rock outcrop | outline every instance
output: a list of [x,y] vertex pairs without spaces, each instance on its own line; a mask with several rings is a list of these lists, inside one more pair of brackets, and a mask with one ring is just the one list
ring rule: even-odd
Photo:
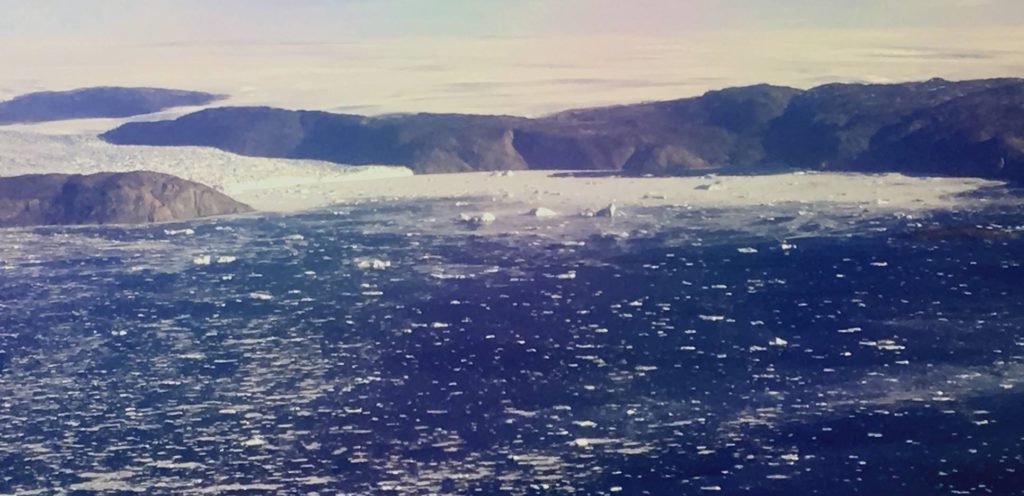
[[786,167],[858,171],[885,171],[1024,180],[1024,79],[995,79],[955,82],[935,79],[923,82],[895,84],[832,84],[806,90],[766,85],[711,91],[699,97],[670,101],[567,111],[539,119],[453,114],[421,114],[374,117],[264,108],[213,108],[171,121],[128,123],[103,135],[104,140],[118,144],[169,145],[206,145],[245,155],[316,159],[349,164],[390,164],[407,166],[420,173],[526,169],[621,170],[636,174],[677,175],[717,169],[758,172]]
[[141,172],[101,173],[88,175],[38,174],[0,178],[0,227],[51,225],[105,224],[129,224],[183,220],[201,217],[249,212],[251,208],[207,186],[166,174]]
[[29,123],[72,119],[113,117],[127,117],[151,113],[174,107],[204,105],[222,98],[221,96],[203,92],[156,88],[95,87],[64,91],[49,91],[32,93],[19,96],[7,101],[0,102],[0,124]]

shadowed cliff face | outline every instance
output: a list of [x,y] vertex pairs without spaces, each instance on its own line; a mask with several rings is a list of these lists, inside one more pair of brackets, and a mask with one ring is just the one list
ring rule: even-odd
[[218,100],[222,96],[201,92],[154,88],[97,87],[63,91],[51,91],[26,94],[0,103],[0,124],[29,123],[73,119],[113,117],[126,117],[151,113],[173,107],[202,105]]
[[872,139],[870,149],[857,161],[880,169],[897,164],[905,171],[926,174],[942,173],[955,169],[966,175],[1024,179],[1024,84],[997,87],[949,101],[943,104],[916,112],[896,123],[880,130]]
[[127,224],[183,220],[201,217],[249,212],[252,208],[206,186],[169,175],[150,172],[129,172],[125,173],[103,173],[87,175],[45,174],[0,178],[0,227],[47,225],[106,224]]
[[[262,107],[229,107],[203,110],[171,121],[126,124],[103,135],[106,140],[115,144],[190,145],[210,146],[245,155],[271,157],[316,159],[348,164],[388,164],[409,166],[418,172],[457,172],[479,170],[534,169],[618,170],[631,163],[630,170],[688,168],[691,162],[711,166],[735,164],[755,165],[764,158],[764,152],[756,138],[769,120],[779,115],[797,90],[765,85],[710,93],[705,97],[658,103],[570,111],[540,119],[452,114],[394,115],[374,118],[309,111],[293,111]],[[656,161],[649,168],[637,153],[646,156],[652,147],[670,151],[654,154],[657,158],[686,157],[690,162]]]
[[872,150],[872,139],[884,128],[901,122],[913,115],[951,102],[964,101],[995,88],[1024,87],[1024,81],[1012,79],[1001,79],[955,82],[935,79],[926,82],[883,85],[847,84],[831,84],[809,90],[795,97],[784,113],[773,122],[764,139],[767,152],[776,160],[798,167],[834,166],[838,164],[854,167],[867,165],[864,160],[853,160]]
[[781,166],[863,171],[887,171],[1023,179],[1024,127],[1022,120],[1024,80],[1005,79],[953,82],[935,79],[926,82],[887,85],[831,84],[805,91],[766,85],[712,91],[700,97],[671,101],[567,111],[540,119],[452,114],[395,115],[374,118],[351,115],[259,108],[215,108],[164,122],[126,124],[102,136],[114,144],[179,145],[206,145],[245,155],[318,159],[349,164],[389,164],[409,166],[418,172],[449,172],[509,169],[621,170],[634,173],[670,175],[725,168],[755,171]]

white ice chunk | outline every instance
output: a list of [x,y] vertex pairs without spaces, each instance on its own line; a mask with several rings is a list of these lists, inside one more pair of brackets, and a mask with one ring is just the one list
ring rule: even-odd
[[270,293],[263,291],[255,291],[257,292],[252,292],[248,295],[251,299],[262,300],[270,300],[274,297]]
[[377,258],[367,257],[355,259],[356,266],[361,269],[383,270],[388,268],[392,265],[390,261]]
[[490,212],[485,212],[478,215],[460,214],[460,220],[468,224],[473,227],[479,227],[493,223],[496,219],[495,215]]
[[528,215],[536,217],[552,217],[558,215],[556,211],[543,207],[538,207],[529,211]]

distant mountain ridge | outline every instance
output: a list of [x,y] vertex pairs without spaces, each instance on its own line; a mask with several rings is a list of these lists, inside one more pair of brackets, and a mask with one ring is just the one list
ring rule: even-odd
[[114,144],[209,146],[244,155],[323,160],[349,164],[390,164],[408,166],[421,173],[525,169],[620,170],[631,173],[669,175],[724,168],[756,170],[776,166],[855,171],[891,171],[929,174],[1024,179],[1024,79],[1006,78],[955,82],[940,79],[902,84],[830,84],[806,90],[768,85],[731,88],[679,100],[566,111],[542,118],[448,114],[416,114],[375,117],[259,107],[227,107],[207,109],[169,121],[125,124],[101,136]]
[[105,118],[128,117],[147,114],[175,107],[203,105],[222,99],[223,96],[204,92],[157,88],[105,87],[92,87],[65,91],[48,91],[25,94],[0,103],[0,124],[31,123],[84,118]]
[[101,173],[88,175],[66,174],[36,174],[0,178],[0,227],[51,225],[105,224],[128,224],[182,220],[210,216],[251,212],[251,208],[207,186],[170,175],[143,171],[116,173]]

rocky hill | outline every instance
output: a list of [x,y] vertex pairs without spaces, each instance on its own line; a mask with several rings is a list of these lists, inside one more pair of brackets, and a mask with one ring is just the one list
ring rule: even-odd
[[64,91],[49,91],[32,93],[19,96],[7,101],[0,102],[0,124],[29,123],[71,119],[127,117],[151,113],[173,107],[203,105],[218,100],[221,96],[202,92],[155,88],[94,87]]
[[842,170],[889,171],[1024,179],[1022,159],[1024,79],[1000,79],[954,82],[936,79],[924,82],[897,84],[831,84],[807,90],[762,85],[713,91],[699,97],[671,101],[567,111],[539,119],[451,114],[418,114],[375,117],[265,108],[213,108],[168,121],[126,124],[103,135],[109,142],[122,144],[210,146],[245,155],[317,159],[350,164],[391,164],[408,166],[419,172],[519,169],[616,170],[638,173],[677,174],[725,168],[754,171],[782,166]]
[[38,174],[0,178],[0,227],[49,225],[102,224],[127,224],[183,220],[202,217],[249,212],[251,208],[201,184],[184,180],[174,176],[150,172],[125,172],[121,173],[101,173],[88,175]]

